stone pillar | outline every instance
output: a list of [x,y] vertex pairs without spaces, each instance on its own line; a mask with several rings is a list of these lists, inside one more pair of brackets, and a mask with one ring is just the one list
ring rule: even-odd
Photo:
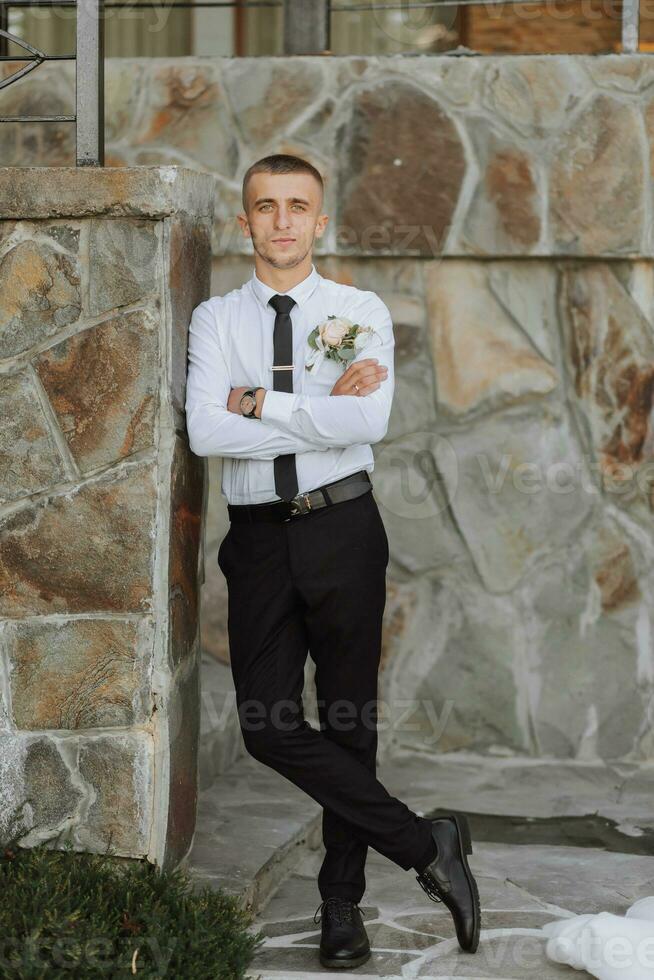
[[192,308],[209,296],[214,185],[212,176],[170,166],[125,168],[0,168],[0,667],[0,840],[14,834],[27,847],[69,831],[76,849],[147,858],[165,868],[175,866],[190,849],[195,823],[199,713],[198,591],[203,578],[200,531],[205,498],[205,462],[189,452],[184,421],[187,334]]

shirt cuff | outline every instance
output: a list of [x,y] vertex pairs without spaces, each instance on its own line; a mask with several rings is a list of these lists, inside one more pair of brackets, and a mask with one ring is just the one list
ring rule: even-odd
[[267,421],[279,424],[289,424],[295,405],[296,400],[298,396],[297,393],[267,390],[263,403],[260,417],[262,421]]

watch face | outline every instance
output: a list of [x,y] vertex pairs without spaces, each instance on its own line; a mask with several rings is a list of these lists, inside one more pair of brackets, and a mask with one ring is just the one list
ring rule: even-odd
[[250,414],[254,409],[256,405],[256,400],[250,395],[244,395],[241,402],[242,414]]

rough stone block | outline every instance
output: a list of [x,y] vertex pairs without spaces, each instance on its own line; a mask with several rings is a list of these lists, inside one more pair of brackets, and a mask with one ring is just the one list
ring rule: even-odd
[[637,291],[626,288],[617,269],[606,263],[590,263],[564,267],[561,277],[562,321],[566,339],[566,363],[572,380],[574,412],[580,421],[580,430],[586,437],[586,448],[594,463],[595,478],[611,502],[643,513],[643,519],[649,524],[654,503],[654,428],[652,422],[652,410],[654,403],[654,335],[651,323],[643,313]]
[[159,374],[159,324],[153,313],[143,309],[114,317],[80,332],[46,350],[34,360],[34,364],[71,453],[81,472],[87,473],[154,446]]
[[152,609],[153,577],[152,543],[155,521],[157,496],[154,467],[150,463],[121,470],[65,493],[60,492],[45,497],[35,504],[25,506],[0,520],[0,615],[15,619],[37,614],[93,612],[144,612]]
[[76,817],[77,809],[83,798],[83,794],[75,777],[74,766],[65,759],[66,754],[70,760],[75,754],[75,745],[70,746],[71,751],[62,753],[60,744],[48,737],[0,732],[0,842],[16,836],[24,847],[50,839]]
[[637,252],[641,243],[645,210],[645,156],[642,145],[640,114],[636,107],[605,95],[599,95],[569,123],[553,143],[549,179],[550,189],[549,214],[553,247],[556,252],[578,255],[618,255]]
[[[176,59],[168,63],[164,60],[153,63],[147,72],[147,89],[138,132],[133,136],[132,145],[142,152],[136,161],[140,163],[165,162],[156,155],[170,147],[175,147],[177,161],[182,153],[185,159],[195,159],[203,169],[218,167],[226,176],[233,177],[238,163],[238,149],[223,87],[221,82],[218,59],[186,59],[182,62]],[[144,150],[150,153],[150,159],[143,158]]]
[[558,385],[557,372],[494,293],[485,268],[481,263],[465,260],[453,260],[435,264],[431,268],[427,285],[427,302],[438,405],[454,415],[463,415],[481,407],[487,408],[510,404],[552,392]]
[[538,245],[541,233],[542,183],[539,179],[537,156],[514,140],[494,131],[491,126],[483,122],[475,125],[471,134],[474,141],[481,172],[474,196],[467,214],[463,232],[465,240],[471,250],[479,254],[527,254]]
[[79,746],[79,775],[86,785],[88,797],[84,815],[76,831],[77,842],[88,851],[103,851],[109,846],[116,855],[139,857],[148,853],[153,825],[153,747],[151,734],[141,733],[80,738]]
[[[466,170],[465,154],[457,128],[440,104],[418,88],[403,81],[381,83],[373,88],[361,91],[353,98],[350,117],[337,133],[338,157],[338,222],[341,250],[367,254],[378,252],[391,254],[398,248],[406,254],[435,256],[439,252],[449,232]],[[419,131],[422,137],[416,142],[415,133]]]
[[92,219],[89,223],[89,266],[89,314],[95,316],[116,308],[144,301],[159,291],[160,283],[156,281],[161,262],[159,237],[161,230],[157,224],[147,219],[125,219],[117,218],[112,220]]
[[272,59],[265,59],[265,65],[257,58],[239,58],[226,61],[224,69],[225,84],[238,127],[248,144],[255,146],[263,146],[285,129],[319,97],[324,89],[325,81],[321,65],[314,59],[287,59],[283,64]]
[[522,410],[495,415],[466,431],[453,432],[435,447],[436,461],[442,473],[452,513],[486,588],[492,593],[510,592],[540,562],[565,545],[595,507],[597,499],[567,418],[548,411],[540,414]]
[[13,243],[0,255],[0,357],[5,358],[15,356],[41,343],[78,319],[81,308],[79,267],[71,257],[40,241],[30,240]]
[[539,754],[563,757],[616,759],[627,756],[637,749],[639,738],[649,726],[646,720],[646,690],[640,689],[638,662],[642,638],[637,637],[644,619],[637,603],[622,600],[613,611],[602,609],[602,578],[597,582],[596,554],[589,563],[587,554],[594,546],[587,535],[561,560],[542,570],[530,589],[525,611],[531,627],[527,632],[533,639],[529,652],[533,676],[538,678],[533,687],[533,714]]
[[0,505],[40,491],[65,478],[66,470],[46,415],[41,405],[33,378],[26,371],[0,377],[0,416],[2,423],[0,430]]
[[151,713],[150,678],[153,650],[153,624],[146,619],[136,621],[90,618],[65,621],[52,620],[7,624],[4,631],[4,644],[7,650],[13,724],[21,730],[43,729],[66,730],[126,726],[145,723]]

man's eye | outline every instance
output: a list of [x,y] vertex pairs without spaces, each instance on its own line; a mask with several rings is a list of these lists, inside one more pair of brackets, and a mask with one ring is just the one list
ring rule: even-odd
[[[269,205],[262,205],[264,206],[260,206],[259,210],[262,211],[270,209],[273,206]],[[291,207],[301,210],[301,211],[305,211],[305,207],[301,205],[294,205]]]

